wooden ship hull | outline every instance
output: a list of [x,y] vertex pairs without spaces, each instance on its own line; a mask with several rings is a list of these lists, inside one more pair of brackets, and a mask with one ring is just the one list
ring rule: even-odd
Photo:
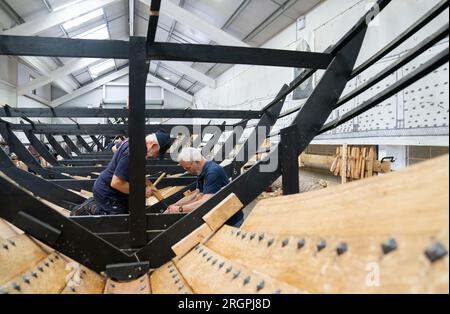
[[128,282],[117,282],[87,268],[43,244],[5,221],[0,221],[0,292],[5,293],[99,294],[104,293],[161,294],[198,293],[202,294],[311,293],[449,293],[449,259],[447,254],[449,237],[449,157],[445,156],[412,167],[406,170],[318,191],[261,200],[240,229],[224,225],[227,218],[243,206],[235,195],[231,195],[204,218],[204,224],[171,248],[177,256],[164,265]]
[[[340,39],[322,53],[222,46],[209,46],[155,42],[161,1],[152,0],[147,38],[131,37],[129,41],[98,41],[63,38],[0,35],[0,55],[18,55],[128,59],[130,66],[129,83],[130,105],[128,109],[82,108],[0,108],[0,117],[25,119],[28,123],[17,124],[0,119],[0,134],[9,147],[33,174],[18,167],[4,151],[0,150],[0,293],[68,293],[76,294],[115,293],[249,293],[449,293],[449,265],[448,253],[449,221],[449,156],[444,156],[399,172],[368,178],[382,165],[373,163],[375,151],[364,152],[343,148],[331,162],[331,168],[345,180],[359,177],[363,180],[299,195],[299,158],[315,138],[363,114],[449,62],[448,46],[393,84],[333,120],[332,112],[365,92],[448,36],[448,23],[357,88],[343,95],[347,83],[385,57],[448,8],[448,1],[441,1],[408,29],[358,66],[357,61],[371,21],[390,4],[391,0],[380,0]],[[273,100],[259,111],[248,111],[145,109],[145,86],[150,59],[292,67],[305,69],[289,84],[284,84]],[[229,125],[233,130],[214,156],[211,152],[219,137],[213,136],[202,152],[217,160],[230,162],[222,165],[231,182],[191,213],[164,214],[165,209],[196,188],[196,178],[183,174],[184,170],[165,155],[162,160],[145,162],[145,135],[157,131],[161,126],[172,129],[175,125],[146,124],[145,117],[241,119],[238,124],[214,126],[222,131]],[[98,137],[125,133],[130,137],[129,215],[69,217],[69,211],[90,197],[94,180],[113,154],[104,151]],[[282,175],[283,197],[260,200],[239,230],[225,224],[229,219],[259,196]],[[301,106],[282,112],[287,96],[318,70],[325,70],[313,92]],[[123,124],[101,125],[76,124],[72,125],[42,124],[29,118],[98,117],[122,119]],[[159,188],[167,188],[145,205],[145,174],[152,174],[151,182],[159,178],[154,174],[162,172],[172,175],[160,182]],[[14,131],[24,132],[32,146],[48,164],[43,164],[28,151]],[[295,114],[290,125],[270,135],[279,119]],[[35,135],[42,134],[64,160],[56,159]],[[262,152],[258,150],[269,135],[279,137],[279,143]],[[240,125],[245,125],[250,134],[239,148],[233,139],[241,139]],[[53,135],[61,135],[76,159],[61,147]],[[98,147],[95,153],[81,135],[89,135]],[[200,135],[189,145],[198,147],[203,139]],[[241,171],[254,155],[257,163]],[[78,147],[69,136],[77,136]],[[184,125],[191,131],[195,125]]]

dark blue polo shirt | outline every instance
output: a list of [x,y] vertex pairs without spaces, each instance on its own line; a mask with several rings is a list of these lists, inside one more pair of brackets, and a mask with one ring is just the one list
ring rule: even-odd
[[[214,194],[218,192],[225,186],[229,184],[229,180],[223,168],[219,165],[213,161],[207,161],[200,175],[197,180],[197,189],[203,194]],[[231,218],[227,221],[227,224],[236,227],[240,227],[243,221],[244,217],[243,211],[240,210]]]
[[229,180],[225,172],[222,167],[213,161],[207,161],[204,166],[203,170],[197,180],[197,189],[203,194],[214,194],[220,191],[220,189],[228,184]]
[[[128,171],[129,159],[129,143],[126,139],[116,152],[105,170],[100,175],[95,182],[94,185],[93,191],[96,202],[106,211],[116,205],[119,207],[120,214],[122,214],[126,213],[128,206],[128,195],[120,192],[111,187],[111,182],[114,175],[124,180],[129,181]],[[119,214],[115,211],[110,214]]]

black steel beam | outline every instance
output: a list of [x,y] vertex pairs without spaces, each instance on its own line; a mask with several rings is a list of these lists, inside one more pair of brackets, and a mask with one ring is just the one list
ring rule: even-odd
[[129,59],[129,43],[125,41],[113,40],[92,40],[80,39],[58,38],[48,37],[26,36],[16,36],[0,35],[0,55],[23,56],[38,56],[57,57],[80,58]]
[[105,148],[98,138],[96,136],[92,135],[90,135],[91,138],[97,147],[99,151],[103,151]]
[[80,155],[82,155],[81,151],[79,149],[73,141],[66,135],[62,135],[62,137],[65,142],[68,146],[71,151],[79,156]]
[[148,58],[152,60],[159,60],[182,61],[211,63],[234,64],[243,64],[284,67],[318,69],[326,69],[334,56],[327,53],[321,53],[297,51],[254,48],[189,44],[165,43],[156,42],[148,45]]
[[[105,135],[113,136],[119,134],[128,135],[128,125],[126,124],[114,125],[106,124],[80,124],[79,126],[70,124],[36,124],[34,129],[32,125],[26,124],[11,124],[11,129],[15,131],[21,131],[32,130],[37,134],[46,133],[50,133],[54,135],[84,135],[88,134]],[[180,125],[164,124],[162,125],[150,124],[145,125],[145,133],[148,134],[153,133],[162,128],[166,129],[168,132],[176,127],[186,127],[191,133],[195,130],[203,130],[207,125]],[[213,125],[221,130],[225,129],[228,125]]]
[[[27,233],[58,251],[90,269],[100,273],[106,269],[106,265],[114,263],[125,263],[136,262],[136,258],[128,256],[110,244],[51,208],[28,193],[22,190],[6,179],[0,176],[0,200],[0,217],[20,228],[24,229]],[[23,216],[23,213],[31,217],[36,221],[44,222],[48,227],[56,231],[60,235],[55,239],[49,239],[46,233],[30,228],[20,223],[19,216]]]
[[47,179],[63,179],[67,177],[60,174],[54,171],[43,168],[38,161],[33,156],[12,131],[9,124],[4,122],[0,121],[0,133],[5,141],[7,142],[10,147],[11,151],[17,155],[18,159],[25,163],[31,171],[33,171]]
[[[123,250],[132,249],[136,247],[134,243],[130,240],[131,234],[130,232],[115,232],[111,233],[96,233],[96,235],[109,243],[118,249]],[[144,234],[146,237],[146,243],[150,241],[163,232],[164,230],[154,230],[150,231],[145,231]]]
[[[328,54],[336,55],[346,43],[354,37],[359,31],[367,26],[367,22],[376,17],[392,0],[377,0],[377,2],[355,25],[339,42],[334,45],[328,47],[324,52]],[[277,97],[262,110],[264,111],[273,106],[280,100],[288,95],[315,73],[315,70],[311,69],[305,69],[289,84],[289,88],[282,94]]]
[[448,36],[449,32],[449,24],[447,23],[437,31],[431,35],[426,38],[407,53],[401,57],[395,62],[384,69],[376,75],[340,99],[338,103],[336,104],[335,109],[339,107],[358,96],[367,90],[398,70],[421,54],[423,53]]
[[[271,129],[277,121],[284,104],[286,98],[281,98],[276,105],[272,106],[266,110],[252,132],[242,146],[230,165],[225,168],[226,172],[233,178],[240,174],[240,169],[249,161],[251,157],[255,155],[264,141],[267,134],[269,134]],[[279,92],[277,96],[284,93],[290,87],[285,84]],[[262,131],[265,134],[261,134]]]
[[55,138],[50,134],[45,134],[46,137],[49,143],[53,148],[62,158],[67,159],[71,159],[71,156],[66,152]]
[[47,162],[53,166],[60,166],[60,164],[56,158],[50,153],[48,149],[34,134],[31,130],[29,131],[25,131],[24,133],[27,137],[30,143],[36,150]]
[[391,52],[420,30],[440,14],[449,7],[449,0],[443,0],[435,6],[429,11],[420,19],[403,32],[401,34],[382,49],[355,69],[352,74],[351,79],[357,76],[366,70]]
[[[117,215],[115,216],[92,216],[70,217],[71,220],[79,224],[94,233],[110,233],[129,232],[129,215]],[[164,230],[168,228],[186,215],[182,213],[180,214],[146,214],[146,231],[155,230]]]
[[367,111],[373,108],[382,102],[388,99],[412,84],[413,84],[449,61],[449,49],[447,48],[418,68],[386,89],[345,114],[341,117],[330,122],[323,126],[319,134],[322,134],[331,130],[349,121]]
[[129,163],[129,204],[130,218],[129,223],[130,227],[129,231],[129,241],[134,247],[138,247],[142,246],[148,242],[145,223],[146,206],[145,189],[145,174],[146,154],[147,154],[145,142],[145,99],[146,95],[145,88],[148,73],[146,61],[146,43],[145,38],[130,37],[130,51],[129,100],[130,104],[128,121],[129,123],[128,131],[129,137],[129,152],[130,156]]
[[296,148],[296,146],[292,144],[297,140],[298,136],[297,130],[296,126],[291,126],[282,130],[280,135],[279,154],[279,161],[281,165],[282,183],[283,195],[288,195],[297,194],[300,192],[299,185],[299,160]]
[[89,145],[84,139],[81,135],[76,135],[77,140],[79,145],[80,145],[86,149],[86,152],[93,152],[92,148]]
[[63,165],[64,166],[88,166],[107,165],[110,161],[112,159],[70,159],[68,160],[63,160],[59,161],[60,165],[59,166]]
[[[47,180],[50,182],[57,184],[65,189],[80,190],[92,191],[95,180],[93,179],[80,180],[76,179],[57,179],[55,180]],[[175,186],[186,186],[191,184],[196,181],[197,177],[185,176],[186,177],[166,178],[161,180],[157,187],[161,189],[163,188]],[[158,176],[154,176],[152,177],[147,178],[153,182],[159,177]]]
[[[4,173],[15,182],[35,195],[40,197],[54,204],[64,208],[70,210],[76,205],[83,203],[86,200],[78,194],[69,191],[62,187],[16,167],[8,167],[6,168],[0,168],[3,173]],[[2,150],[0,154],[3,154]]]
[[[10,117],[47,118],[55,117],[88,118],[128,118],[128,109],[122,109],[88,108],[56,108],[52,109],[48,108],[18,108],[4,107],[0,109],[0,117]],[[187,108],[185,109],[145,109],[145,116],[148,118],[166,118],[189,119],[193,118],[228,119],[257,119],[261,116],[261,111],[241,110],[202,110]]]
[[79,191],[84,190],[92,192],[95,179],[78,180],[76,179],[58,179],[54,180],[47,180],[50,182],[62,187],[66,189],[77,190]]

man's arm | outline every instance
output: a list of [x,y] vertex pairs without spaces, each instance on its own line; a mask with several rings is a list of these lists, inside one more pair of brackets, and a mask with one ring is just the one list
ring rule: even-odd
[[[114,175],[111,182],[111,187],[117,190],[122,193],[129,195],[129,182],[120,178],[120,177]],[[150,188],[152,187],[146,187],[146,197],[149,197],[153,195],[153,190]]]
[[173,205],[179,206],[186,205],[193,202],[197,200],[200,194],[200,193],[198,189],[193,192],[193,193],[186,197],[180,200],[176,203]]
[[114,175],[111,182],[111,187],[116,190],[117,190],[122,193],[129,195],[129,182],[118,177],[119,176]]
[[165,213],[179,213],[180,207],[181,205],[183,208],[183,212],[190,212],[198,207],[214,196],[214,194],[205,194],[199,193],[193,198],[191,198],[189,202],[186,201],[182,204],[178,204],[170,205]]
[[183,212],[190,212],[198,207],[214,196],[214,194],[199,194],[197,198],[191,202],[183,205]]

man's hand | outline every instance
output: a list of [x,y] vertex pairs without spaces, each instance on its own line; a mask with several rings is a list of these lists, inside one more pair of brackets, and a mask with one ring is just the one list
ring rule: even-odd
[[152,188],[147,186],[146,189],[146,197],[148,198],[154,195],[154,192]]
[[179,210],[180,206],[178,205],[170,205],[164,213],[165,214],[172,214],[179,213]]

